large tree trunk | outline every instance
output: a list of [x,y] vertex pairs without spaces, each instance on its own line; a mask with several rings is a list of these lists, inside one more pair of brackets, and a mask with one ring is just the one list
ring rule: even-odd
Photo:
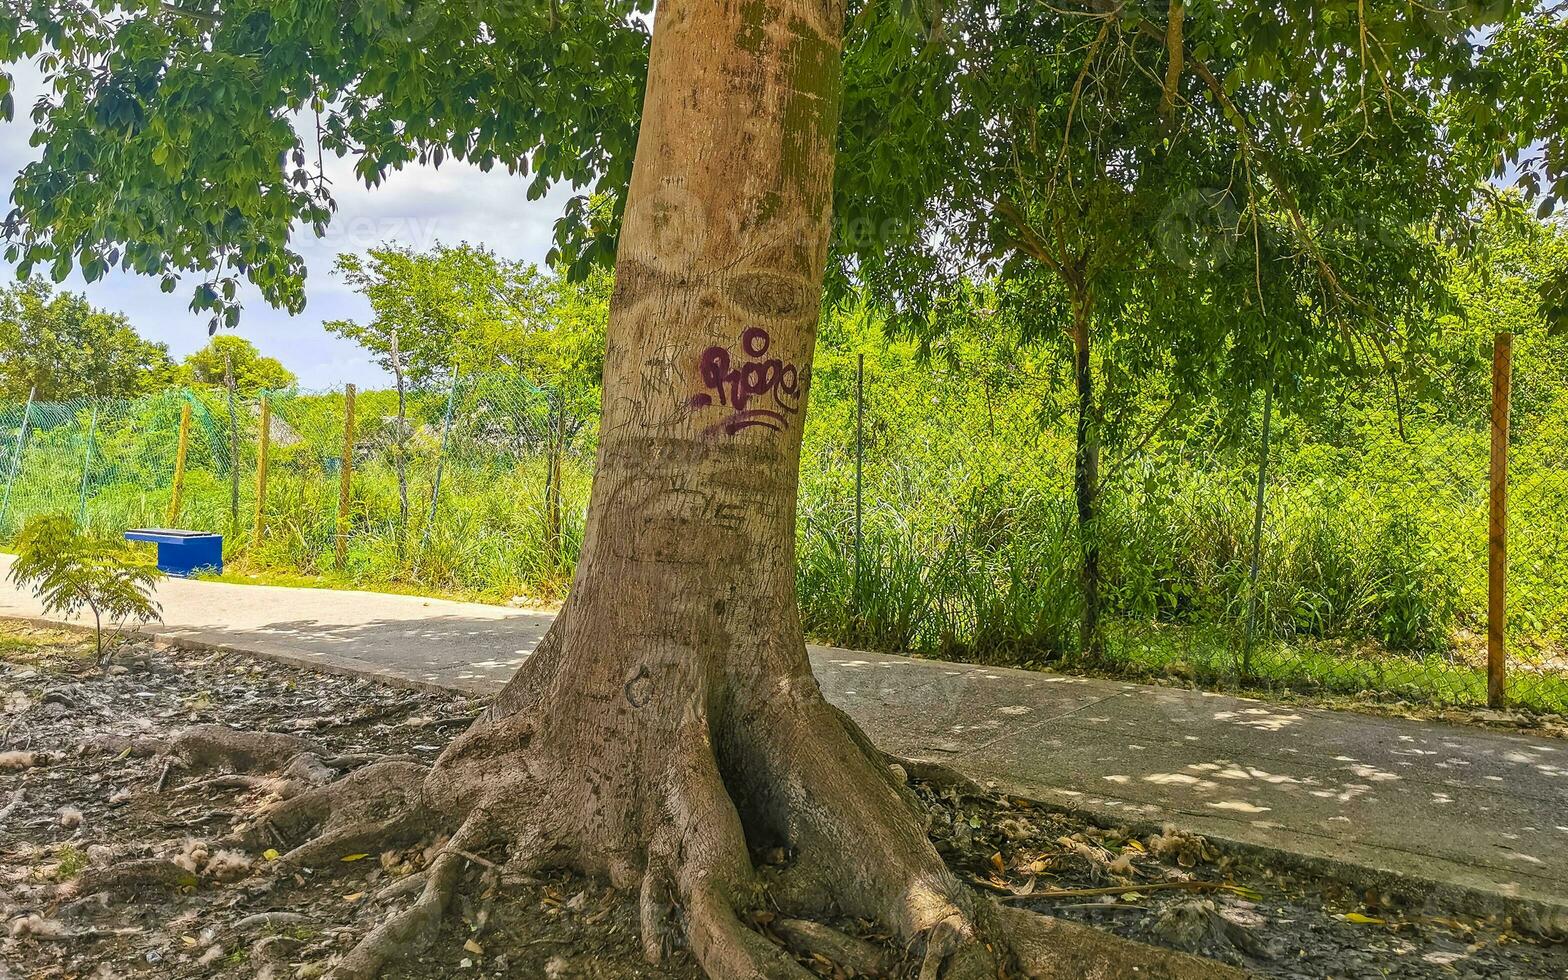
[[[392,836],[456,828],[414,905],[373,932],[338,964],[338,976],[367,976],[438,922],[464,852],[505,843],[510,867],[570,866],[640,891],[644,950],[653,959],[682,939],[711,977],[807,977],[807,972],[738,915],[762,902],[797,915],[845,914],[880,921],[923,958],[922,978],[993,976],[1022,959],[1030,975],[1069,977],[1214,977],[1214,965],[1113,941],[1087,929],[999,908],[964,886],[945,866],[926,835],[926,815],[902,781],[851,722],[823,699],[806,657],[794,591],[794,534],[798,459],[828,238],[844,0],[662,0],[658,9],[642,128],[620,246],[608,338],[599,457],[580,561],[569,600],[546,638],[487,711],[429,770],[390,762],[288,799],[272,817],[270,833],[311,838],[283,856],[286,863],[330,862],[347,850],[374,850]],[[751,853],[779,848],[789,857],[783,866],[759,875]]]

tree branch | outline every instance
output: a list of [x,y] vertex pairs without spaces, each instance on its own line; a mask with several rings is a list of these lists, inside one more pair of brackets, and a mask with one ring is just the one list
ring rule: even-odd
[[1183,0],[1170,0],[1167,26],[1165,36],[1168,58],[1159,112],[1168,124],[1172,121],[1185,59],[1184,30],[1184,19],[1185,9]]
[[194,10],[178,6],[169,2],[164,2],[159,6],[164,12],[186,17],[215,26],[221,22],[219,16],[210,12]]

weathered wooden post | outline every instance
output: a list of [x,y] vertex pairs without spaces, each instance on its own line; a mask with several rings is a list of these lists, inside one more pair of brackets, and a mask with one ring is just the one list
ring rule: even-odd
[[346,383],[344,391],[345,398],[344,405],[344,442],[340,468],[340,493],[337,520],[335,551],[336,566],[340,571],[345,567],[353,466],[355,415],[355,385]]
[[186,401],[182,406],[171,498],[165,523],[171,527],[176,523],[181,508],[192,412],[190,402]]
[[260,413],[257,449],[256,500],[251,547],[259,545],[265,532],[266,522],[266,498],[267,476],[269,461],[271,408],[269,396],[262,394],[260,401]]
[[1488,704],[1493,709],[1503,708],[1505,701],[1506,659],[1507,502],[1508,450],[1511,403],[1512,334],[1500,333],[1495,337],[1492,384],[1488,564]]

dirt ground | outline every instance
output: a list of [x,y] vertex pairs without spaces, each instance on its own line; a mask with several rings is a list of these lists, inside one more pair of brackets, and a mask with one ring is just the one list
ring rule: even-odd
[[[187,773],[147,748],[188,726],[209,723],[306,735],[340,756],[408,755],[427,760],[480,709],[477,701],[413,692],[241,658],[132,645],[107,669],[98,668],[78,635],[7,624],[0,634],[0,978],[229,977],[310,978],[404,901],[397,884],[427,862],[440,841],[351,856],[326,874],[282,872],[273,848],[257,853],[228,846],[224,840],[262,813],[272,798],[267,785],[244,786],[213,773]],[[1170,831],[1137,837],[1020,801],[988,797],[965,787],[922,781],[920,770],[910,776],[933,810],[933,839],[957,869],[999,898],[1145,941],[1182,948],[1245,967],[1260,976],[1287,978],[1568,978],[1568,947],[1543,923],[1472,918],[1432,904],[1358,893],[1334,881],[1300,879],[1221,853],[1206,841]],[[429,952],[399,963],[393,978],[698,978],[690,960],[678,950],[663,967],[649,967],[640,957],[634,906],[603,883],[563,874],[523,879],[500,875],[501,852],[471,855],[462,892]],[[116,886],[107,870],[158,856],[180,870],[154,886]],[[908,977],[915,961],[889,946],[877,976]],[[765,911],[754,916],[755,927],[786,945],[787,925]],[[885,939],[868,923],[841,921],[834,926],[874,942]],[[851,976],[841,964],[802,960],[824,978]]]

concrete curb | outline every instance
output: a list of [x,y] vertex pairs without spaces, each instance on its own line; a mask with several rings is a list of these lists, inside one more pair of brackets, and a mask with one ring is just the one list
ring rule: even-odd
[[[1295,876],[1328,880],[1360,894],[1382,894],[1415,908],[1432,902],[1467,915],[1509,917],[1519,929],[1555,940],[1568,935],[1568,901],[1511,895],[1499,890],[1424,876],[1349,860],[1326,858],[1205,832],[1203,837],[1224,853]],[[183,650],[245,657],[425,693],[487,698],[495,693],[481,682],[468,685],[428,681],[360,659],[326,654],[251,649],[209,635],[155,629],[142,631],[154,640]],[[1181,827],[1180,820],[1160,821],[1136,818],[1121,810],[1043,800],[1035,792],[994,779],[983,773],[967,773],[959,772],[983,786],[1050,811],[1069,815],[1106,829],[1121,828],[1141,837],[1156,834],[1168,826]],[[5,616],[0,619],[46,628],[91,634],[92,628],[38,617]]]

